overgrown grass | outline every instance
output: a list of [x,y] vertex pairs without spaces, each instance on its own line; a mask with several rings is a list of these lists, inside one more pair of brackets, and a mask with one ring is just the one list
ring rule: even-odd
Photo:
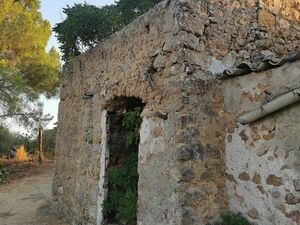
[[229,213],[222,216],[221,217],[221,221],[219,222],[214,223],[213,225],[251,225],[249,221],[240,213]]

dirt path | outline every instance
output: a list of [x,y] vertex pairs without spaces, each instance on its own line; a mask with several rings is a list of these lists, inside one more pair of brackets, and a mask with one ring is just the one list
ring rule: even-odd
[[[51,196],[51,188],[53,167],[53,163],[47,162],[41,166],[35,165],[25,165],[26,169],[22,168],[23,167],[13,169],[13,173],[9,178],[9,182],[0,186],[0,225],[66,225],[62,223],[62,219],[56,217],[53,213],[50,206]],[[18,170],[23,172],[17,172]]]

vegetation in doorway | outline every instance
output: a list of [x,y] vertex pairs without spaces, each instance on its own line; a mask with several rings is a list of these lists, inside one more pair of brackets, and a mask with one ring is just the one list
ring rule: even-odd
[[140,125],[142,121],[140,115],[142,109],[140,107],[136,107],[128,110],[123,116],[122,125],[125,131],[126,153],[126,157],[123,163],[113,168],[107,172],[106,177],[109,189],[107,198],[104,202],[103,207],[103,211],[104,217],[112,222],[127,225],[135,225],[137,220],[136,216],[137,212],[137,193],[138,173],[137,169],[138,163],[138,157],[139,129]]
[[136,224],[137,194],[137,189],[136,185],[138,177],[137,169],[137,153],[131,153],[126,160],[121,166],[115,168],[107,173],[106,178],[109,184],[110,189],[109,190],[108,195],[103,205],[103,212],[104,216],[113,222],[117,222],[125,225],[132,225]]
[[249,221],[240,213],[229,213],[221,216],[221,221],[213,224],[214,225],[251,225]]
[[122,121],[122,126],[125,128],[126,132],[125,136],[127,148],[132,145],[137,145],[139,142],[139,131],[140,125],[142,121],[141,116],[140,118],[141,108],[139,107],[137,107],[130,110],[124,114],[124,117]]

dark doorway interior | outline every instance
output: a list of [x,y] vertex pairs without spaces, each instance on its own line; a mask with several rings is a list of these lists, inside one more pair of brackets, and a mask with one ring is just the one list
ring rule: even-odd
[[108,115],[108,129],[109,163],[106,172],[106,183],[108,190],[108,194],[103,206],[103,212],[106,225],[107,224],[122,224],[135,225],[136,223],[137,206],[138,180],[139,175],[137,170],[138,162],[139,129],[142,121],[140,114],[142,112],[144,105],[141,100],[132,97],[128,98],[124,97],[118,97],[111,106],[111,109]]

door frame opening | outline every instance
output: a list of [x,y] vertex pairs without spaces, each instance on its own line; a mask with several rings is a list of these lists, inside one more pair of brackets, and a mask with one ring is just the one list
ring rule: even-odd
[[[142,120],[140,115],[145,105],[140,99],[133,97],[117,97],[108,105],[107,109],[102,112],[101,117],[101,129],[102,133],[101,150],[101,159],[98,202],[97,225],[123,222],[125,217],[125,224],[136,225],[137,209],[138,187],[138,159],[140,131]],[[119,179],[114,179],[119,176]]]

